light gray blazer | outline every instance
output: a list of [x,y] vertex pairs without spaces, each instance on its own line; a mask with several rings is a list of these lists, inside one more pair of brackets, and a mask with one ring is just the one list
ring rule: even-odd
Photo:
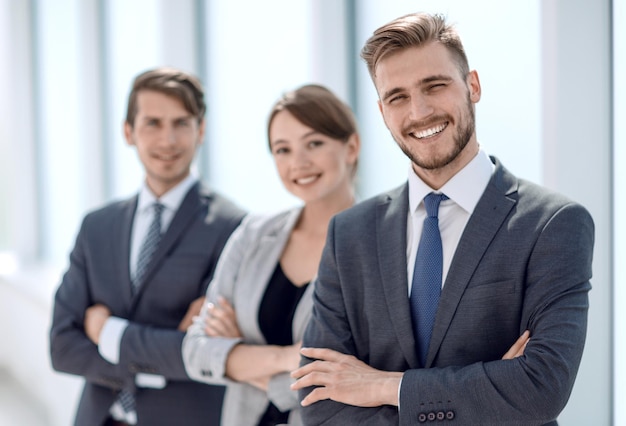
[[[184,341],[182,349],[185,368],[191,378],[202,382],[228,384],[222,412],[222,424],[242,426],[257,424],[270,401],[282,411],[291,410],[289,424],[301,424],[297,394],[289,389],[292,380],[288,373],[277,375],[270,381],[269,389],[266,393],[248,384],[235,382],[225,378],[225,362],[230,351],[237,343],[267,344],[258,325],[258,311],[263,295],[300,213],[301,207],[273,215],[249,215],[234,232],[226,245],[218,263],[214,277],[207,293],[208,300],[215,303],[219,294],[233,304],[243,338],[210,338],[204,332],[205,309],[189,329]],[[295,313],[292,328],[294,343],[301,340],[311,313],[313,285],[309,285],[301,299]]]

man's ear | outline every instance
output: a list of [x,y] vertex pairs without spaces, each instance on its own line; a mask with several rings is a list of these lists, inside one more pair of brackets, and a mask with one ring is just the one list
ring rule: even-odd
[[206,126],[206,119],[203,118],[199,123],[198,130],[198,141],[197,145],[201,145],[203,143],[205,134]]
[[473,70],[468,73],[466,81],[470,94],[470,100],[474,103],[480,102],[481,94],[481,87],[477,71]]
[[123,130],[124,136],[128,145],[130,146],[135,145],[134,141],[132,136],[133,130],[132,126],[126,121],[125,121],[123,126]]

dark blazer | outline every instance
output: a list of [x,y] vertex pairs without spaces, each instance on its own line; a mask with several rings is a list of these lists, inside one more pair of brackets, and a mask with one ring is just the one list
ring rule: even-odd
[[[379,370],[404,372],[400,392],[400,407],[359,408],[323,400],[302,411],[305,424],[412,425],[432,420],[439,424],[476,425],[529,425],[552,424],[568,400],[581,358],[585,342],[594,232],[593,220],[584,208],[560,195],[513,176],[493,157],[496,168],[461,237],[442,291],[425,368],[419,366],[409,310],[406,255],[407,243],[408,185],[364,202],[335,217],[331,222],[315,289],[312,319],[305,333],[302,347],[326,347],[350,354]],[[504,361],[500,359],[526,328],[531,331],[531,339],[522,357]]]
[[[204,295],[222,249],[231,233],[239,225],[244,212],[222,196],[203,188],[197,183],[189,190],[162,239],[147,271],[144,282],[135,296],[131,295],[129,268],[131,229],[137,204],[137,197],[111,204],[85,216],[70,258],[70,264],[56,293],[50,337],[50,351],[54,370],[85,377],[86,381],[75,420],[76,425],[102,425],[121,387],[133,386],[136,372],[163,375],[167,382],[165,389],[138,388],[136,396],[136,408],[139,425],[210,425],[219,423],[224,388],[191,381],[185,371],[181,353],[181,346],[185,333],[176,330],[191,302],[198,297]],[[97,347],[87,337],[83,329],[85,309],[97,302],[109,307],[113,315],[130,321],[122,337],[119,365],[110,364],[99,355]]]

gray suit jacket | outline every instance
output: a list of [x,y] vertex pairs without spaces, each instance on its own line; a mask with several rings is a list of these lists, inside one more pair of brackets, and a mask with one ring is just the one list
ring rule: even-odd
[[[50,337],[50,355],[55,370],[85,377],[86,381],[75,420],[76,425],[102,425],[121,387],[134,386],[134,375],[141,372],[162,375],[168,380],[165,389],[139,388],[136,395],[136,408],[139,425],[211,425],[219,422],[223,391],[221,387],[204,385],[190,380],[185,371],[180,351],[184,334],[176,329],[192,300],[204,294],[222,249],[231,233],[241,221],[244,212],[223,197],[196,184],[190,189],[162,239],[148,269],[144,282],[135,296],[131,296],[131,282],[129,274],[129,259],[131,229],[138,197],[112,204],[85,216],[70,258],[70,265],[56,293]],[[84,311],[94,303],[103,303],[111,309],[112,315],[127,319],[131,322],[122,336],[119,365],[110,364],[100,356],[96,347],[83,332]]]
[[[408,204],[407,186],[366,201],[332,219],[315,289],[313,315],[303,341],[304,347],[326,347],[354,355],[376,369],[405,372],[400,389],[400,407],[357,408],[330,401],[319,402],[302,411],[305,424],[411,425],[434,419],[438,424],[479,425],[538,425],[554,421],[568,400],[582,355],[585,340],[594,233],[593,220],[583,207],[555,193],[514,177],[494,159],[496,170],[469,221],[459,242],[442,291],[425,368],[419,367],[409,309],[407,280],[406,235]],[[526,328],[531,331],[531,339],[522,357],[503,361],[501,357]]]
[[[270,279],[302,209],[298,208],[270,216],[248,216],[230,238],[219,261],[214,279],[208,289],[208,299],[215,303],[220,294],[233,304],[243,338],[210,338],[204,332],[204,312],[189,330],[183,344],[183,357],[189,376],[197,380],[208,383],[227,383],[227,389],[223,407],[222,424],[229,426],[250,426],[258,424],[270,401],[282,411],[290,410],[289,424],[301,424],[297,394],[289,388],[292,381],[288,373],[276,375],[271,380],[267,393],[247,384],[230,381],[224,376],[226,359],[232,347],[241,342],[252,344],[267,344],[258,324],[259,307]],[[292,337],[294,342],[301,341],[311,313],[313,286],[309,285],[297,306],[292,326]]]

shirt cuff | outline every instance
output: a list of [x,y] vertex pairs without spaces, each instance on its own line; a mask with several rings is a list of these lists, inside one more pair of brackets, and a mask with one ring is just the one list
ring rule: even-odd
[[161,389],[165,388],[166,384],[166,380],[164,376],[152,374],[144,373],[138,373],[135,377],[135,383],[137,387],[150,388],[157,389]]
[[118,364],[120,356],[120,348],[122,336],[128,324],[128,320],[111,316],[106,321],[102,329],[99,340],[98,351],[103,358],[113,364]]
[[405,375],[403,375],[400,380],[398,388],[398,414],[400,411],[400,396],[401,392],[400,392],[402,384],[403,376]]

